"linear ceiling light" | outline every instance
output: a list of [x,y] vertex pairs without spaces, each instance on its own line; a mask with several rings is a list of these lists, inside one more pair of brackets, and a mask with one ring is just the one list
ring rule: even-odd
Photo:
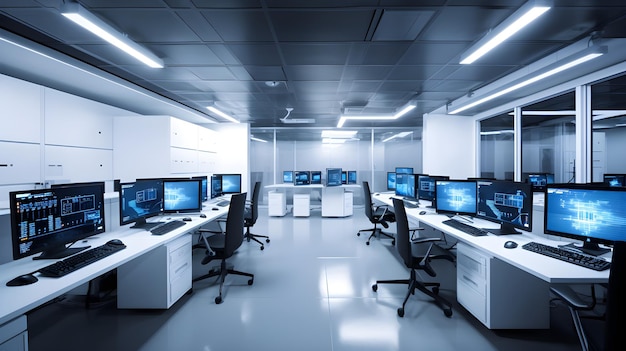
[[394,120],[404,115],[416,107],[416,103],[411,103],[393,115],[359,115],[349,116],[343,115],[341,116],[337,125],[337,128],[341,128],[347,120]]
[[347,139],[351,139],[355,137],[357,133],[357,131],[340,130],[323,130],[321,134],[322,139],[323,138],[332,138]]
[[581,64],[607,53],[607,46],[593,46],[595,47],[590,47],[546,67],[533,73],[533,75],[529,78],[524,77],[522,80],[506,88],[500,89],[496,92],[447,113],[456,114],[504,95],[527,86]]
[[206,108],[210,111],[219,116],[229,121],[236,123],[240,123],[240,121],[229,115],[217,109],[216,107],[212,106],[207,106]]
[[536,19],[551,8],[552,1],[547,1],[531,0],[526,3],[505,20],[497,26],[484,37],[475,44],[461,56],[460,64],[471,64],[484,55],[499,45],[513,35]]
[[252,136],[249,138],[254,141],[266,143],[269,141],[262,139]]
[[81,6],[81,5],[75,2],[65,2],[61,7],[61,14],[72,21],[113,45],[150,67],[155,68],[163,68],[164,64],[162,60],[112,27]]
[[382,140],[383,144],[385,142],[387,142],[396,138],[402,138],[407,136],[413,133],[412,131],[407,131],[405,132],[401,132],[393,135],[389,137]]

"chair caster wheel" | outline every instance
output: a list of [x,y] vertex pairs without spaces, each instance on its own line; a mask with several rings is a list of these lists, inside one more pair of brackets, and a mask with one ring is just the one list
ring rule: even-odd
[[451,317],[452,315],[453,314],[451,309],[445,309],[444,311],[444,315],[447,317]]
[[392,240],[391,242],[394,247],[395,245],[395,240]]
[[264,250],[264,246],[262,246],[264,245],[260,246],[260,250]]
[[247,242],[250,242],[251,238],[250,240],[250,237],[248,237],[246,238]]
[[375,285],[372,285],[372,290],[375,292],[377,292],[377,288],[378,288],[377,284],[373,284]]
[[366,245],[370,245],[370,244],[369,240],[367,243],[366,241]]
[[357,232],[357,236],[360,236],[362,234],[359,232]]
[[432,292],[436,295],[440,294],[439,293],[439,287],[436,286],[432,288]]
[[270,239],[268,239],[270,238],[266,239],[266,243],[270,243]]
[[248,285],[253,285],[253,279],[249,279],[248,281]]
[[401,306],[401,308],[398,308],[397,313],[399,317],[403,317],[404,315],[404,310]]
[[219,296],[215,298],[215,303],[217,304],[221,304],[223,301],[221,296]]

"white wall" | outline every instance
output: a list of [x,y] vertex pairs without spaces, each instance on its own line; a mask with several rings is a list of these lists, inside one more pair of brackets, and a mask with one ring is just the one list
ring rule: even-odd
[[626,128],[622,127],[623,128],[609,129],[605,130],[606,140],[606,173],[626,173],[626,157],[623,156],[626,149]]
[[474,177],[476,173],[476,123],[473,118],[464,116],[436,115],[425,115],[423,124],[424,128],[423,137],[423,172],[427,174],[438,175],[445,175],[449,176],[453,179],[464,179],[468,177]]
[[218,132],[218,138],[215,173],[219,174],[238,173],[242,173],[242,192],[251,192],[249,174],[250,138],[249,140],[250,130],[249,125],[243,123],[237,124],[231,123],[229,124],[215,124],[207,125],[209,128]]

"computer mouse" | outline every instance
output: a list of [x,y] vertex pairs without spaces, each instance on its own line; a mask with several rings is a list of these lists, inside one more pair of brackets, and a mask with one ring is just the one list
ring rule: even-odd
[[182,220],[186,222],[192,221],[192,218],[190,217],[184,217]]
[[38,281],[38,278],[36,277],[31,273],[32,274],[27,274],[21,275],[13,279],[6,283],[6,286],[19,286],[28,285],[34,283]]
[[207,217],[206,214],[200,214],[200,218],[206,218]]
[[112,239],[107,242],[107,245],[118,246],[124,245],[122,241],[118,239]]
[[519,245],[515,242],[510,240],[508,241],[506,241],[504,245],[505,248],[510,249],[516,248]]
[[213,211],[217,211],[220,209],[216,207],[213,207],[212,209]]
[[428,212],[424,211],[421,211],[420,210],[419,215],[424,215]]

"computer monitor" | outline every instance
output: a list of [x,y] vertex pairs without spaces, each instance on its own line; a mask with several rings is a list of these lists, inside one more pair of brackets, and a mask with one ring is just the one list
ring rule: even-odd
[[544,233],[583,241],[583,246],[577,248],[589,254],[596,255],[603,254],[609,250],[601,248],[597,244],[611,245],[615,242],[626,240],[626,188],[579,184],[547,184],[544,208]]
[[195,176],[190,179],[200,179],[201,181],[202,190],[201,188],[202,200],[203,202],[208,200],[209,196],[208,191],[208,177],[206,176]]
[[33,259],[55,259],[69,256],[88,247],[67,248],[66,245],[105,231],[105,225],[104,182],[95,182],[93,183],[67,184],[49,189],[43,189],[9,192],[13,260],[41,253]]
[[435,197],[435,180],[447,180],[450,178],[447,176],[439,176],[423,175],[419,175],[417,181],[418,195],[418,199],[428,200],[432,202],[432,207],[434,207]]
[[283,183],[292,183],[294,182],[293,175],[293,171],[283,171]]
[[221,178],[222,194],[232,194],[241,193],[242,178],[241,174],[221,174]]
[[549,173],[527,173],[525,179],[526,182],[531,184],[533,191],[542,192],[546,190],[546,185],[554,183],[554,175]]
[[395,169],[395,173],[397,174],[401,173],[406,174],[412,174],[414,173],[414,169],[411,167],[396,167]]
[[626,175],[622,174],[604,174],[603,178],[603,182],[609,186],[614,187],[623,187],[625,183],[626,177]]
[[357,184],[357,171],[347,171],[347,184]]
[[341,168],[327,168],[326,173],[327,173],[326,182],[326,186],[341,186],[342,184],[342,175],[343,173]]
[[320,171],[311,171],[311,184],[322,184],[322,172]]
[[392,190],[395,191],[396,185],[396,173],[394,172],[387,172],[387,190],[392,191]]
[[436,180],[435,183],[436,205],[436,213],[459,215],[467,215],[474,216],[477,211],[477,188],[476,181],[468,180]]
[[200,212],[202,209],[202,179],[186,179],[163,179],[163,211],[169,213]]
[[308,171],[297,171],[295,172],[294,181],[294,185],[309,185],[310,183],[310,172]]
[[218,197],[222,195],[222,180],[221,175],[215,174],[217,175],[212,175],[210,179],[211,199]]
[[341,178],[342,185],[343,184],[347,184],[347,171],[342,171]]
[[120,225],[135,223],[131,228],[141,228],[148,229],[160,223],[158,222],[147,223],[146,219],[160,214],[163,209],[163,179],[138,179],[134,182],[130,182],[120,183],[119,199],[120,209]]
[[532,231],[533,196],[532,185],[528,183],[500,180],[482,180],[477,181],[478,191],[478,197],[476,217],[482,218],[502,225],[499,229],[488,229],[489,232],[497,235],[512,234],[522,234],[517,229],[528,231]]
[[398,173],[396,176],[396,182],[395,195],[403,198],[409,200],[417,200],[416,185],[416,180],[419,175],[411,174]]

